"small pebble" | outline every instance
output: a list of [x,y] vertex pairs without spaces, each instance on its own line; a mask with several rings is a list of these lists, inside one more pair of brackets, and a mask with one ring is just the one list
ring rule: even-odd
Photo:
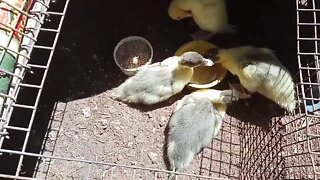
[[157,144],[156,146],[157,148],[161,148],[165,145],[161,144]]
[[58,132],[53,131],[52,130],[49,134],[49,138],[54,141],[55,139],[56,141],[57,133]]
[[136,155],[133,153],[128,153],[127,155],[126,153],[127,157],[134,157]]
[[118,161],[123,160],[123,158],[120,154],[117,158]]
[[128,148],[132,148],[133,144],[133,142],[128,142],[127,146]]
[[108,125],[108,121],[105,119],[101,119],[103,120],[100,120],[102,126],[107,126]]
[[86,107],[82,109],[82,112],[86,119],[87,118],[91,116],[91,111],[89,107]]
[[159,126],[162,127],[166,124],[167,118],[165,116],[161,116],[160,119]]
[[136,65],[137,64],[138,64],[139,59],[137,58],[139,57],[134,57],[132,61],[132,63]]
[[149,159],[153,162],[151,163],[154,164],[156,163],[157,154],[152,152],[148,153],[148,155]]
[[151,118],[153,117],[151,113],[147,113],[148,117]]

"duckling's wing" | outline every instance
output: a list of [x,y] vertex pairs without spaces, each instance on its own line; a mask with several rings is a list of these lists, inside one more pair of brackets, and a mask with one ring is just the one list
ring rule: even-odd
[[244,75],[249,78],[257,82],[261,83],[261,87],[269,87],[273,89],[271,90],[277,89],[284,88],[293,88],[293,81],[292,77],[290,73],[285,66],[283,66],[276,56],[272,49],[265,48],[253,48],[252,50],[248,51],[245,56],[248,60],[247,59],[247,63],[242,63]]
[[290,73],[284,66],[280,66],[268,63],[259,63],[256,65],[249,65],[243,69],[244,75],[248,78],[247,81],[241,81],[242,84],[246,84],[246,88],[250,88],[248,90],[254,89],[261,94],[265,96],[271,100],[277,103],[281,106],[291,111],[295,106],[295,88],[294,84],[293,79]]
[[144,92],[146,92],[151,93],[164,87],[171,87],[174,80],[173,68],[169,66],[165,65],[155,65],[148,68],[142,70],[137,73],[133,78],[134,81],[143,88]]
[[215,127],[216,121],[222,121],[222,118],[218,112],[211,103],[209,99],[204,98],[192,103],[186,104],[179,109],[173,114],[169,123],[170,129],[170,133],[169,142],[171,138],[176,144],[180,144],[182,146],[192,146],[193,150],[197,152],[201,150],[201,148],[211,142],[215,131]]
[[126,102],[133,103],[154,104],[166,100],[174,94],[172,87],[173,81],[174,81],[173,68],[169,66],[159,66],[156,65],[152,66],[147,67],[149,68],[144,68],[140,70],[133,76],[128,79],[122,84],[117,88],[117,94],[119,99]]
[[272,64],[268,63],[260,62],[262,63],[247,64],[247,65],[243,67],[243,73],[245,77],[257,83],[259,83],[263,84],[268,83],[268,86],[276,86],[284,79],[290,81],[292,81],[290,74],[286,69],[285,67]]
[[234,48],[238,50],[237,51],[238,56],[240,56],[242,60],[242,62],[249,63],[260,63],[262,62],[271,64],[275,65],[280,66],[281,64],[279,60],[275,54],[273,50],[266,48],[259,48],[251,46],[245,46],[241,48]]
[[[182,104],[180,108],[173,113],[169,122],[168,149],[168,155],[171,166],[177,171],[184,169],[192,161],[193,157],[212,141],[213,138],[217,131],[217,124],[221,124],[222,119],[218,112],[217,112],[208,98],[193,99],[192,95],[188,95],[187,98],[183,98],[183,102],[179,102],[179,104]],[[218,113],[218,116],[213,115]]]
[[254,76],[258,75],[258,73],[261,74],[261,71],[257,71],[257,64],[255,63],[244,63],[246,64],[241,64],[240,68],[242,69],[243,73],[246,77],[251,79],[255,77]]
[[247,90],[251,92],[255,92],[260,88],[264,86],[267,81],[275,79],[279,72],[276,72],[274,68],[272,68],[270,64],[264,63],[258,63],[254,62],[252,63],[242,64],[242,70],[239,78],[241,83]]
[[243,70],[243,73],[246,78],[253,80],[258,83],[263,83],[264,79],[269,78],[273,76],[277,76],[281,67],[283,67],[280,62],[272,51],[272,50],[264,48],[247,47],[244,52],[243,56],[241,58],[240,68]]

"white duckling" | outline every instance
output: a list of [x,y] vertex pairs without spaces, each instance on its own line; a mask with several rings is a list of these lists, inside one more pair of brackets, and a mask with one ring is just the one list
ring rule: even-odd
[[128,103],[140,103],[148,105],[155,104],[161,102],[182,91],[185,85],[189,83],[193,75],[193,68],[199,66],[212,66],[213,62],[211,60],[203,58],[203,56],[196,52],[186,52],[180,56],[176,56],[170,57],[166,59],[161,62],[155,63],[145,67],[140,70],[133,76],[129,78],[123,83],[119,87],[115,88],[114,98],[121,101]]
[[228,24],[228,18],[225,0],[173,0],[169,6],[168,11],[169,16],[174,20],[180,20],[186,18],[192,17],[197,25],[199,26],[202,31],[192,34],[193,39],[200,40],[208,40],[213,34],[220,33],[225,33],[227,32],[232,33],[236,32],[235,26]]
[[[222,91],[211,89],[201,90],[192,93],[184,97],[178,102],[169,122],[169,128],[167,152],[169,160],[171,166],[171,170],[178,172],[182,170],[188,166],[196,154],[197,154],[205,147],[209,144],[218,133],[221,127],[223,118],[226,113],[227,105],[239,99],[239,96],[235,90],[224,90]],[[176,174],[172,174],[168,177],[170,179]]]
[[[236,75],[239,79],[241,84],[245,89],[234,86],[240,92],[246,90],[250,92],[245,94],[249,94],[257,92],[268,98],[287,110],[287,111],[291,112],[295,109],[296,105],[295,85],[292,77],[290,73],[285,66],[282,65],[276,56],[273,51],[267,48],[259,48],[251,46],[244,46],[240,47],[226,49],[220,49],[217,54],[217,49],[211,49],[213,55],[214,63],[219,63],[234,75]],[[244,96],[251,97],[248,95],[244,95]]]

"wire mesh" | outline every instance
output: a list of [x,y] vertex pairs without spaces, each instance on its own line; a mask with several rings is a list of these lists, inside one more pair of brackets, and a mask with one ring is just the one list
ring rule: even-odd
[[[1,63],[4,64],[6,59],[11,55],[14,59],[18,59],[17,65],[21,64],[23,68],[26,67],[25,62],[29,59],[28,52],[28,48],[24,49],[20,52],[18,51],[20,45],[19,40],[21,41],[23,35],[23,40],[20,47],[26,45],[25,41],[30,41],[26,44],[32,45],[32,41],[34,43],[35,39],[26,34],[30,30],[26,26],[26,33],[20,32],[17,28],[19,21],[17,20],[10,23],[1,22],[1,35],[3,39],[1,46]],[[19,84],[23,76],[25,68],[19,69],[18,67],[14,73],[9,70],[2,68],[2,72],[10,76],[8,81],[12,80],[13,87],[11,87],[9,93],[7,94],[6,90],[1,93],[1,118],[0,122],[1,126],[0,130],[0,146],[3,140],[3,139],[7,134],[6,130],[5,130],[4,126],[8,124],[10,119],[10,114],[11,106],[14,100],[16,100],[16,96],[19,89],[18,83]],[[27,15],[22,9],[27,5],[27,1],[20,2],[20,6],[15,6],[9,2],[5,1],[1,1],[2,9],[2,15],[5,11],[12,12],[12,16],[16,15],[16,19],[24,17]],[[35,17],[28,16],[30,19],[36,21],[40,21]],[[13,12],[16,11],[16,13]]]
[[[319,84],[320,80],[319,67],[319,53],[320,49],[319,45],[320,27],[320,11],[319,13],[320,3],[314,0],[312,1],[308,1],[308,4],[302,5],[297,3],[297,47],[298,55],[299,77],[297,90],[299,99],[302,101],[296,115],[291,118],[292,120],[286,124],[286,131],[285,140],[283,151],[286,152],[284,157],[286,164],[287,178],[300,179],[319,179],[319,157],[320,148],[319,143],[320,139],[319,132],[319,109],[316,108],[319,101]],[[308,110],[308,106],[312,108]]]
[[[30,58],[32,51],[35,46],[36,39],[39,33],[40,29],[45,17],[45,12],[48,6],[48,2],[38,1],[33,1],[33,8],[30,12],[26,12],[21,9],[16,9],[16,6],[12,5],[10,1],[1,1],[1,3],[5,4],[11,7],[20,13],[19,16],[23,17],[22,15],[28,18],[26,20],[27,22],[24,33],[17,30],[16,28],[17,24],[15,24],[11,27],[7,27],[11,30],[7,40],[7,46],[2,46],[3,50],[4,50],[1,56],[2,61],[4,61],[4,57],[7,52],[12,52],[10,53],[16,54],[16,59],[18,59],[14,73],[9,74],[13,76],[10,89],[7,95],[3,95],[6,99],[3,105],[1,120],[2,127],[0,133],[4,135],[0,136],[0,147],[5,137],[8,135],[7,129],[19,129],[19,128],[7,126],[10,122],[11,115],[14,107],[17,107],[36,110],[36,105],[24,105],[16,103],[16,100],[21,87],[29,86],[30,88],[34,88],[41,89],[43,85],[28,85],[21,83],[26,73],[32,68],[37,68],[32,65],[33,64],[27,65]],[[9,45],[15,40],[13,34],[18,33],[22,40],[19,49],[15,50]],[[23,1],[24,6],[29,1]],[[20,129],[25,131],[26,129],[21,128]],[[40,97],[41,91],[38,93]],[[34,99],[36,102],[37,100],[35,97]],[[3,25],[8,26],[4,24],[0,24]]]
[[[50,179],[129,179],[161,179],[167,177],[172,171],[163,170],[134,166],[122,165],[111,163],[102,162],[96,161],[84,160],[72,158],[67,158],[55,156],[49,156],[31,153],[27,152],[23,153],[19,151],[6,150],[2,150],[3,153],[12,153],[19,156],[27,156],[36,158],[38,160],[39,164],[38,168],[35,172],[36,178],[29,178],[22,175],[16,175],[0,174],[0,177],[7,178],[32,179],[46,179],[48,175]],[[224,180],[224,178],[218,178],[206,176],[190,174],[186,173],[174,173],[179,175],[178,179],[205,179]],[[61,163],[67,166],[71,167],[69,172],[65,172],[65,171],[53,174],[49,172],[47,172],[48,166],[53,166],[54,169],[54,163]]]
[[240,179],[282,179],[283,168],[284,166],[282,158],[281,150],[282,140],[284,131],[280,123],[280,119],[273,119],[272,123],[270,128],[264,128],[249,124],[245,123],[242,124],[241,133],[241,154],[240,152],[241,160],[241,170]]
[[[245,122],[241,122],[231,117],[226,117],[221,132],[211,145],[203,150],[200,156],[201,161],[199,175],[181,173],[177,179],[320,179],[320,111],[316,108],[319,101],[320,87],[320,64],[319,60],[320,52],[320,2],[315,0],[296,0],[297,14],[297,53],[299,71],[296,76],[297,94],[299,105],[294,114],[272,119],[269,127],[266,128]],[[11,88],[8,94],[0,94],[5,99],[4,108],[0,122],[0,153],[15,163],[14,171],[8,170],[0,176],[4,178],[21,179],[164,179],[169,175],[169,171],[132,165],[121,165],[96,159],[89,159],[81,157],[63,157],[55,155],[57,139],[61,130],[65,114],[67,103],[57,102],[51,115],[50,121],[46,131],[45,139],[42,143],[42,152],[33,152],[27,149],[27,144],[31,141],[30,134],[34,133],[34,118],[37,111],[40,97],[67,9],[70,0],[66,0],[61,11],[50,11],[49,5],[52,5],[49,0],[36,0],[31,12],[18,11],[26,15],[29,20],[25,31],[20,33],[24,40],[21,46],[21,51],[16,52],[8,46],[1,45],[0,48],[15,53],[19,58],[17,68],[13,74],[2,69],[2,71],[12,76]],[[32,174],[26,174],[24,167],[30,161],[36,161],[37,165]],[[31,69],[35,75],[41,77],[27,83],[22,81]],[[60,172],[58,164],[69,167],[67,172]],[[28,92],[28,99],[19,98],[20,93]],[[46,25],[45,20],[49,15],[50,25]],[[23,113],[23,118],[15,116]],[[12,31],[10,40],[16,31]],[[10,149],[5,148],[11,143]],[[12,122],[11,119],[20,119]],[[262,120],[260,116],[256,118]]]
[[200,174],[209,176],[230,179],[238,179],[239,175],[239,167],[240,169],[239,162],[240,158],[239,157],[240,148],[239,137],[235,132],[239,132],[240,127],[239,122],[235,119],[231,117],[225,117],[224,123],[222,128],[218,136],[212,142],[210,147],[204,148],[201,154],[200,170]]
[[[22,68],[16,70],[12,79],[12,85],[10,90],[2,112],[2,116],[1,121],[2,125],[0,137],[0,148],[6,137],[15,142],[15,147],[20,147],[12,150],[18,150],[22,153],[26,152],[27,145],[32,128],[34,118],[47,74],[53,54],[53,51],[56,44],[66,10],[68,1],[66,1],[66,5],[62,12],[53,12],[47,11],[50,1],[36,0],[33,5],[33,8],[28,12],[18,9],[19,13],[24,14],[27,18],[25,33],[21,33],[23,40],[20,46],[20,52],[11,51],[9,46],[3,47],[4,49],[18,54],[17,58],[19,58],[18,62],[22,63]],[[21,83],[26,73],[26,68],[31,68],[33,72],[33,76],[41,77],[38,81],[31,84]],[[48,58],[47,56],[44,62],[41,58],[41,63],[37,63],[35,60],[29,61],[31,53],[35,53],[38,51],[47,51]],[[17,101],[20,89],[28,89],[34,93],[29,97],[32,101],[28,101],[28,105],[24,100]],[[48,27],[42,26],[47,16],[51,16],[54,20],[54,16],[57,16],[59,20],[55,27]],[[19,176],[22,172],[21,168],[25,157],[20,155],[17,159],[17,165],[15,171],[14,176]],[[29,121],[10,122],[16,112],[22,112]],[[52,39],[48,41],[42,41],[48,44],[38,44],[37,39],[41,38],[40,34]],[[13,4],[9,4],[13,1],[1,1],[1,3],[5,3],[11,7],[16,8]],[[13,32],[17,31],[12,28],[13,30],[10,35],[9,42],[13,39]],[[22,1],[25,3],[28,1]]]

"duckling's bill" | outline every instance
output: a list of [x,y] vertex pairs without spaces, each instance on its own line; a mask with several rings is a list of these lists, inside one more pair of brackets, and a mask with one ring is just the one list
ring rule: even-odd
[[214,62],[212,60],[204,58],[203,62],[202,63],[203,66],[213,66],[214,64]]

